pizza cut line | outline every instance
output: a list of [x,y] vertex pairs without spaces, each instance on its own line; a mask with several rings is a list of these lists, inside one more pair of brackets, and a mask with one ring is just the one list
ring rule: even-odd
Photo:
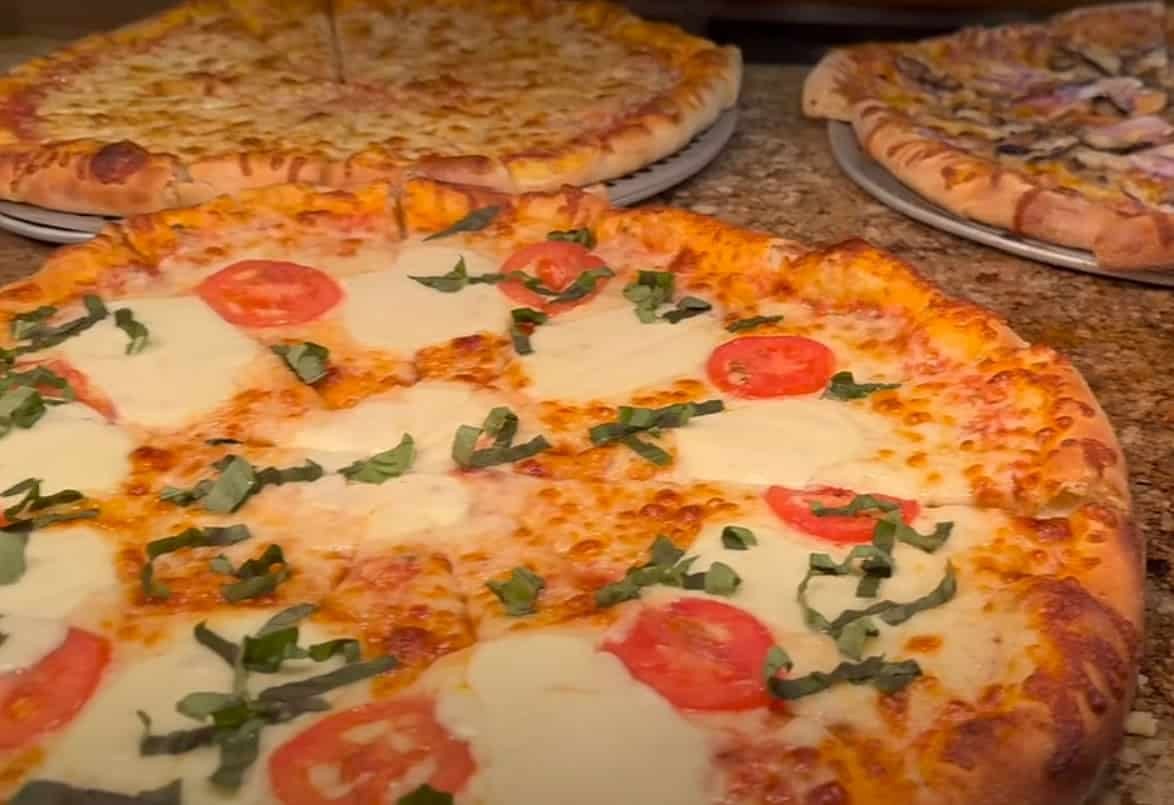
[[1054,244],[1092,251],[1099,265],[1108,269],[1168,269],[1174,265],[1172,157],[1174,146],[1174,106],[1167,101],[1172,81],[1168,43],[1174,20],[1161,2],[1131,2],[1081,8],[1040,23],[966,29],[952,35],[911,43],[862,45],[830,52],[805,80],[803,105],[807,115],[850,122],[863,149],[909,188],[960,216]]
[[895,258],[858,241],[818,250],[673,209],[617,210],[581,191],[516,196],[419,180],[343,192],[284,186],[132,219],[55,255],[34,275],[1,289],[0,464],[0,780],[9,803],[673,803],[1078,803],[1117,742],[1134,688],[1141,614],[1141,544],[1131,525],[1122,457],[1107,421],[1076,371],[1052,350],[1025,344],[989,312],[947,297]]
[[605,2],[522,1],[490,4],[460,1],[368,0],[328,3],[318,0],[190,0],[171,10],[113,32],[92,36],[0,75],[0,197],[67,211],[121,215],[196,204],[221,194],[292,181],[340,188],[413,174],[512,191],[554,190],[565,184],[586,185],[629,173],[678,150],[736,100],[740,79],[740,54],[666,25],[649,23]]

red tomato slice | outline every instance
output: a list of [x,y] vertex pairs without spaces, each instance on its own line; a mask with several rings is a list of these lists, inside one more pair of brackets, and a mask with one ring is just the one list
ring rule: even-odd
[[834,354],[820,342],[800,336],[745,336],[727,342],[714,349],[707,363],[707,372],[710,379],[718,388],[740,397],[749,398],[767,398],[811,393],[823,389],[834,372]]
[[65,641],[32,668],[0,675],[0,749],[16,748],[43,733],[51,731],[68,723],[91,697],[109,660],[109,645],[105,639],[80,629],[70,628]]
[[616,655],[625,665],[632,676],[650,686],[677,707],[698,710],[741,710],[767,705],[770,699],[763,675],[764,661],[775,641],[767,627],[751,615],[725,603],[699,598],[683,598],[665,607],[646,607],[623,641],[604,643],[603,649]]
[[[114,422],[117,417],[117,412],[113,402],[102,392],[91,385],[88,376],[66,361],[59,359],[53,359],[42,364],[45,368],[67,381],[75,394],[77,401],[83,403],[96,411],[109,421]],[[56,389],[48,385],[42,391],[52,396],[61,393]]]
[[291,262],[267,260],[246,260],[231,265],[206,278],[196,289],[201,298],[229,323],[250,327],[267,327],[306,323],[314,319],[339,303],[343,295],[341,287],[331,276],[317,269]]
[[[454,738],[435,718],[433,701],[422,697],[379,701],[339,713],[320,721],[276,750],[268,763],[271,785],[279,801],[285,805],[330,805],[334,803],[383,803],[389,785],[416,769],[433,769],[426,782],[436,790],[455,794],[461,790],[475,771],[475,764],[467,744]],[[330,797],[314,785],[312,771],[321,766],[335,766],[342,783],[351,787],[340,797]],[[384,732],[373,735],[367,730],[355,729],[380,722],[387,726]]]
[[[501,273],[506,274],[515,271],[525,271],[541,280],[545,287],[554,291],[564,291],[586,270],[605,267],[604,261],[579,244],[562,241],[548,241],[529,245],[512,254],[502,266]],[[552,314],[568,310],[594,298],[606,284],[609,278],[600,278],[591,292],[580,299],[563,302],[550,302],[549,297],[541,295],[517,281],[500,282],[497,287],[509,297],[520,304]]]
[[[797,490],[779,486],[771,486],[765,494],[766,501],[777,516],[787,523],[804,532],[836,543],[851,544],[868,543],[871,539],[876,522],[882,512],[872,511],[852,516],[846,515],[820,516],[811,511],[811,503],[817,502],[827,507],[841,507],[846,505],[858,494],[850,490],[832,487],[821,487],[805,490]],[[917,502],[869,492],[872,497],[885,502],[898,505],[904,523],[911,523],[921,509]]]

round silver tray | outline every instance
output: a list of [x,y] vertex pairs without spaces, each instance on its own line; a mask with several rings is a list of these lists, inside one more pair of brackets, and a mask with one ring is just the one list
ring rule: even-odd
[[829,121],[829,138],[832,152],[839,165],[852,180],[880,202],[921,222],[950,233],[1022,257],[1086,273],[1156,285],[1174,287],[1174,273],[1150,272],[1116,272],[1099,268],[1090,252],[1055,245],[1016,235],[1000,229],[959,217],[930,202],[907,187],[861,149],[851,125],[837,121]]
[[[732,108],[726,111],[709,127],[698,135],[679,151],[639,170],[605,183],[610,202],[619,206],[630,205],[659,193],[683,181],[698,172],[717,156],[733,134],[737,120],[737,110]],[[66,244],[82,242],[92,238],[102,227],[120,219],[113,217],[68,213],[12,202],[0,201],[0,228],[38,240]]]

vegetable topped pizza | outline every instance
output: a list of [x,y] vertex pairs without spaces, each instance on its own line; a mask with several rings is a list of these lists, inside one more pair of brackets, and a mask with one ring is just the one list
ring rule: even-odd
[[1020,805],[1078,803],[1117,744],[1135,685],[1141,610],[1141,541],[1131,525],[1123,460],[1110,426],[1076,370],[1049,348],[1027,345],[990,313],[945,295],[892,256],[857,241],[817,250],[673,209],[616,210],[580,191],[514,196],[415,179],[345,192],[284,185],[187,209],[135,217],[53,257],[34,275],[0,290],[4,329],[0,389],[0,793],[9,803],[590,804]]
[[664,24],[648,23],[606,2],[558,0],[443,0],[188,0],[175,8],[111,33],[95,35],[0,75],[0,198],[69,211],[118,215],[189,205],[221,194],[291,181],[339,188],[407,174],[465,182],[513,192],[593,183],[629,173],[676,151],[735,102],[740,80],[740,54]]
[[1174,257],[1174,105],[1167,101],[1173,82],[1167,43],[1174,20],[1161,2],[1137,2],[1077,9],[1042,23],[964,30],[952,35],[915,43],[864,45],[831,52],[808,77],[803,95],[806,114],[851,122],[864,150],[910,188],[958,215],[1052,243],[1091,250],[1100,266],[1111,269],[1173,269]]

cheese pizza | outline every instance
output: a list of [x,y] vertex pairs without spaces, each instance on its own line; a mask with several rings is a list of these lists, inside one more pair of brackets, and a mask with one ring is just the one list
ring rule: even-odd
[[1112,429],[1076,370],[1050,349],[1026,344],[991,313],[943,294],[894,257],[858,241],[819,250],[672,209],[618,210],[580,190],[512,196],[424,179],[336,192],[286,185],[131,219],[52,257],[35,275],[1,289],[0,464],[0,793],[11,803],[584,804],[1037,805],[1079,802],[1118,743],[1135,685],[1141,617],[1141,542],[1131,523],[1124,465]]
[[964,30],[952,35],[915,43],[859,46],[831,52],[808,77],[803,97],[807,114],[851,122],[864,150],[910,188],[958,215],[1052,243],[1092,251],[1099,265],[1108,269],[1172,269],[1174,259],[1174,105],[1167,103],[1172,77],[1167,47],[1168,9],[1158,1],[1078,8],[1044,23]]
[[0,197],[62,210],[119,215],[193,204],[226,193],[290,181],[340,188],[406,174],[458,181],[514,192],[593,183],[634,171],[679,149],[735,102],[740,79],[740,54],[666,25],[649,23],[605,2],[422,0],[294,0],[189,0],[174,9],[112,33],[93,36],[0,76]]

